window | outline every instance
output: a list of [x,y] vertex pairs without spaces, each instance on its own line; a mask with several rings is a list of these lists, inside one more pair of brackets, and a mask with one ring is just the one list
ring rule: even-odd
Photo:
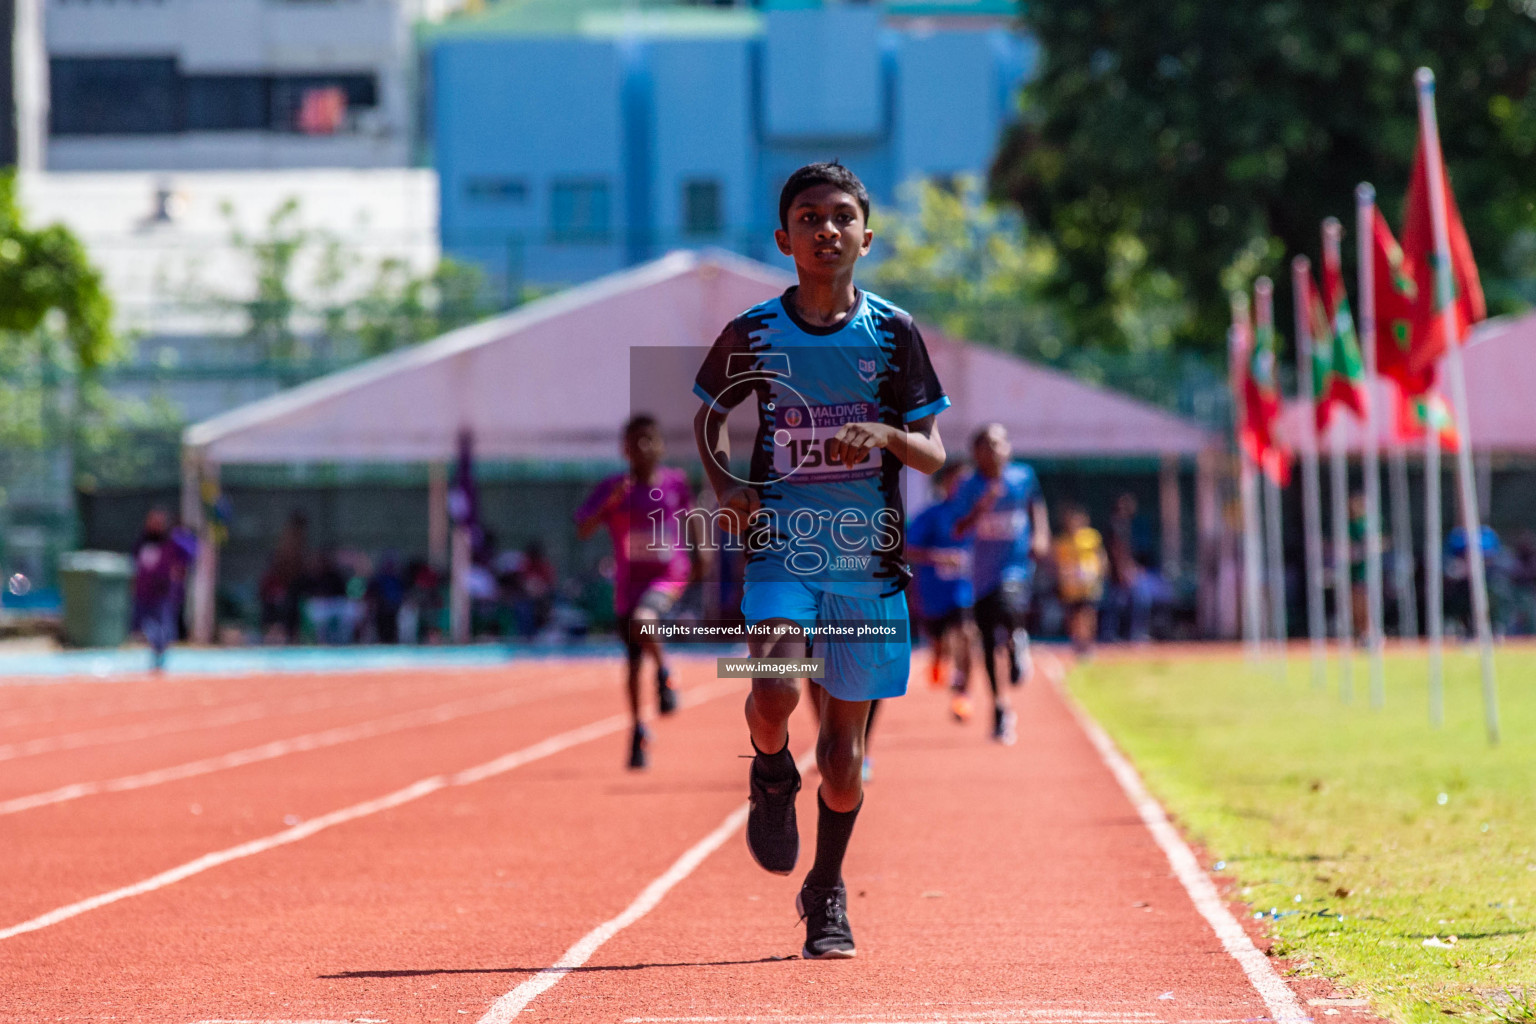
[[185,129],[194,131],[217,130],[264,130],[271,124],[268,78],[253,76],[199,76],[185,78]]
[[606,238],[610,231],[609,208],[609,189],[605,180],[562,180],[554,183],[551,194],[551,233],[558,240],[594,240]]
[[181,122],[181,81],[174,58],[79,58],[59,57],[50,59],[50,132],[57,135],[166,133],[178,130]]
[[718,234],[723,229],[722,200],[722,188],[719,181],[711,179],[695,179],[684,182],[682,208],[684,234],[688,236],[710,236]]
[[505,203],[522,202],[526,200],[528,191],[526,183],[523,179],[495,177],[472,177],[467,179],[464,187],[466,195],[472,201],[491,203]]
[[296,75],[182,75],[174,58],[89,58],[57,57],[50,60],[51,89],[50,132],[55,135],[167,134],[188,131],[315,131],[317,117],[328,132],[344,128],[348,111],[377,106],[378,83],[372,74]]

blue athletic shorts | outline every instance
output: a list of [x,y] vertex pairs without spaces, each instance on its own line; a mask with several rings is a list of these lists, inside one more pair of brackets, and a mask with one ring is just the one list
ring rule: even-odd
[[774,619],[787,619],[808,630],[819,623],[834,622],[840,623],[877,622],[898,626],[898,636],[890,639],[839,640],[823,636],[813,639],[811,655],[825,659],[825,677],[817,681],[835,698],[849,702],[899,697],[906,693],[911,657],[908,605],[903,591],[886,597],[851,597],[825,591],[811,583],[796,581],[745,582],[741,609],[748,626]]

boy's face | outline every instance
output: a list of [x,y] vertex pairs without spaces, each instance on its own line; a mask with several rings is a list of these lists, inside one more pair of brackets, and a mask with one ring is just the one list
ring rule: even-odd
[[973,453],[977,467],[984,476],[997,477],[1011,456],[1011,446],[1006,431],[998,426],[993,426],[977,439]]
[[644,429],[631,434],[624,442],[624,452],[633,472],[646,473],[658,465],[664,453],[664,443],[660,431],[655,429]]
[[787,228],[775,231],[775,239],[782,253],[792,257],[800,274],[818,277],[834,277],[850,272],[857,259],[869,252],[873,234],[867,227],[864,214],[856,199],[846,191],[829,184],[821,184],[805,189],[794,198],[788,211]]

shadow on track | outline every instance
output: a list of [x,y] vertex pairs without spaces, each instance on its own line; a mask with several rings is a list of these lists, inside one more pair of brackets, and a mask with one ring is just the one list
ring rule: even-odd
[[[548,967],[497,967],[493,968],[436,968],[367,970],[349,971],[317,977],[326,980],[409,978],[442,975],[494,974],[522,973],[535,974],[552,969]],[[713,966],[732,966],[773,963],[800,959],[796,954],[782,957],[772,956],[748,960],[680,962],[676,963],[647,963],[599,966],[585,965],[579,967],[560,969],[571,973],[633,971],[656,968],[671,968]]]

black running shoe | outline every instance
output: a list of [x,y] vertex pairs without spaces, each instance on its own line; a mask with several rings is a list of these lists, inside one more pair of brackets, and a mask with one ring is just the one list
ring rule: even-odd
[[648,767],[649,732],[643,724],[636,724],[633,728],[628,767],[632,770],[644,769]]
[[793,775],[789,778],[768,783],[759,777],[758,766],[764,755],[758,754],[753,760],[749,776],[749,815],[745,831],[749,850],[760,867],[772,873],[787,875],[794,869],[798,858],[799,838],[794,798],[802,786],[799,770],[791,765]]
[[670,686],[670,669],[658,669],[656,682],[658,699],[658,710],[660,715],[670,715],[676,711],[679,703],[677,691]]
[[846,913],[846,887],[840,883],[832,887],[803,886],[797,897],[796,908],[806,925],[806,938],[802,953],[803,959],[843,959],[856,957],[856,949]]

